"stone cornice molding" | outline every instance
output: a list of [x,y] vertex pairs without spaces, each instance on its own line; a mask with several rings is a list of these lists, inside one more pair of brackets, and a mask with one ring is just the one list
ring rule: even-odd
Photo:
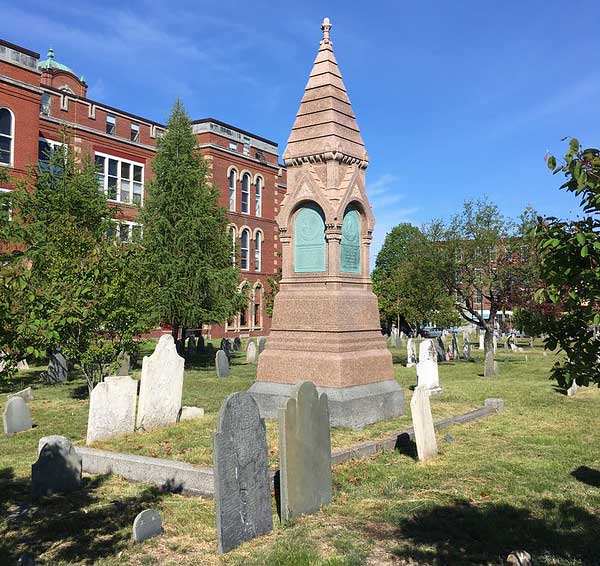
[[325,151],[320,153],[301,156],[289,157],[284,157],[284,162],[287,167],[298,167],[306,164],[325,163],[329,161],[335,161],[341,164],[352,165],[356,165],[361,169],[367,169],[369,161],[368,154],[365,152],[364,158],[360,158],[337,151]]

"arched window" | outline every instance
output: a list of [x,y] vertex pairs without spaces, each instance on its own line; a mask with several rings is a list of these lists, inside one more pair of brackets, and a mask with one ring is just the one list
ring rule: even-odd
[[230,226],[229,229],[229,235],[231,239],[232,244],[231,251],[232,264],[235,265],[236,257],[236,229],[234,226]]
[[254,261],[255,265],[255,271],[260,272],[261,270],[261,261],[262,239],[262,233],[259,231],[257,231],[255,237]]
[[0,164],[12,166],[13,162],[14,123],[13,114],[8,108],[0,108]]
[[259,284],[254,290],[254,301],[253,322],[254,328],[262,328],[262,288]]
[[241,233],[241,270],[249,270],[249,247],[250,233],[248,229],[243,229]]
[[251,179],[249,174],[245,173],[242,178],[242,183],[241,206],[241,212],[247,214],[249,213],[249,203],[250,189]]
[[236,175],[236,171],[232,168],[229,173],[229,211],[235,211],[236,203],[236,184],[237,180]]
[[323,215],[319,207],[313,204],[308,204],[299,210],[296,217],[294,227],[294,266],[295,272],[325,272],[325,225]]
[[341,272],[360,273],[360,258],[361,254],[360,245],[360,216],[357,210],[351,208],[346,210],[343,221],[342,228],[342,235],[340,251],[341,257]]
[[261,177],[257,177],[255,187],[255,215],[260,217],[262,213],[262,186],[263,182]]

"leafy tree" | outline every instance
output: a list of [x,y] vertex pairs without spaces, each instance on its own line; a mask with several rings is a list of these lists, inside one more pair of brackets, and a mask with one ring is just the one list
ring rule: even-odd
[[[507,308],[518,305],[532,295],[532,285],[537,280],[533,241],[528,235],[533,221],[533,211],[527,209],[517,222],[504,218],[497,206],[486,199],[465,201],[462,212],[452,217],[448,222],[436,221],[428,226],[426,232],[429,242],[431,275],[440,281],[448,293],[456,297],[456,307],[465,320],[476,323],[485,331],[484,346],[486,353],[493,348],[494,321],[497,313]],[[489,302],[489,316],[485,317],[477,300],[478,293]]]
[[200,327],[205,323],[224,321],[240,309],[242,299],[237,291],[239,280],[238,270],[232,263],[232,243],[228,234],[226,212],[218,203],[219,193],[208,183],[206,163],[199,153],[190,121],[181,102],[176,101],[169,119],[167,133],[159,140],[157,153],[152,165],[155,176],[147,187],[147,197],[141,216],[143,227],[143,271],[148,290],[153,298],[155,313],[160,323],[172,325],[175,340],[185,328]]
[[91,389],[103,376],[122,350],[134,351],[136,336],[148,328],[147,301],[136,280],[137,248],[122,245],[106,236],[111,224],[111,213],[104,194],[99,191],[94,165],[88,155],[78,164],[65,136],[65,144],[48,157],[48,163],[31,169],[26,180],[15,182],[16,188],[10,195],[13,216],[3,218],[0,225],[3,240],[0,275],[0,333],[1,347],[10,361],[7,374],[14,369],[14,362],[27,355],[40,356],[46,351],[61,350],[67,358],[80,365]]
[[376,260],[376,266],[372,274],[373,289],[378,298],[381,317],[388,323],[395,320],[398,328],[403,321],[413,330],[426,321],[433,321],[444,326],[452,324],[457,320],[457,314],[452,299],[443,288],[438,280],[430,276],[430,256],[426,251],[427,242],[419,229],[406,222],[395,227],[387,234]]
[[600,341],[597,336],[600,323],[600,206],[600,151],[596,149],[583,149],[578,140],[574,138],[569,142],[569,149],[560,163],[553,155],[548,157],[547,164],[554,174],[562,174],[567,180],[559,187],[579,197],[583,215],[581,219],[571,221],[550,217],[540,217],[533,232],[541,259],[541,272],[545,285],[539,289],[536,295],[539,301],[549,300],[560,309],[560,314],[548,326],[545,347],[552,350],[558,348],[567,355],[555,364],[552,375],[562,386],[569,386],[574,380],[578,385],[600,384]]

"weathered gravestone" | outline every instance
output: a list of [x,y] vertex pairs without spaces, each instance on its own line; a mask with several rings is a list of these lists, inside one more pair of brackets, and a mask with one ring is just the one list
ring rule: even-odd
[[253,341],[249,341],[247,346],[246,353],[246,362],[254,364],[257,360],[257,352],[256,343]]
[[50,383],[65,383],[68,379],[68,363],[65,357],[59,352],[49,354],[49,362],[47,372],[47,378]]
[[150,509],[146,509],[138,514],[135,518],[133,524],[133,538],[134,542],[142,542],[152,537],[160,535],[163,531],[162,526],[162,521],[160,513],[156,510]]
[[17,370],[20,371],[28,370],[30,368],[26,359],[23,359],[17,362]]
[[196,351],[196,342],[195,337],[192,335],[188,337],[186,352],[186,358],[191,359],[194,355]]
[[205,344],[204,338],[201,334],[197,339],[196,351],[197,353],[201,353],[204,352]]
[[263,351],[265,348],[267,342],[267,338],[265,337],[260,337],[258,341],[258,354],[260,355]]
[[130,367],[131,361],[130,355],[126,352],[121,352],[117,359],[117,365],[116,376],[128,376],[130,371]]
[[460,353],[458,343],[457,335],[453,333],[452,336],[452,347],[451,351],[452,355],[452,358],[457,361],[460,361]]
[[567,390],[567,396],[575,396],[579,388],[579,387],[575,381],[573,381],[571,385]]
[[468,335],[465,334],[464,339],[463,351],[463,355],[464,359],[469,360],[471,359],[471,346],[470,341]]
[[268,465],[268,452],[264,420],[260,418],[258,406],[250,394],[244,393],[234,393],[225,399],[218,414],[217,429],[213,436],[213,455],[218,546],[221,553],[226,553],[246,541],[271,531],[273,526]]
[[484,345],[484,341],[485,337],[484,332],[480,332],[479,335],[479,350],[484,350],[485,346]]
[[299,516],[318,512],[322,505],[332,503],[332,472],[329,411],[326,394],[319,394],[314,384],[308,380],[295,386],[291,397],[279,411],[280,472],[281,520],[288,521]]
[[237,352],[241,351],[242,345],[241,339],[239,337],[235,337],[234,341],[233,342],[233,351]]
[[82,460],[66,437],[58,436],[50,436],[39,439],[39,454],[37,462],[32,465],[32,495],[34,499],[47,495],[68,493],[79,489],[81,485],[82,467]]
[[494,358],[494,352],[491,350],[485,354],[484,371],[484,377],[494,376],[497,372],[497,365]]
[[433,340],[427,339],[422,341],[419,347],[419,361],[417,365],[417,382],[418,386],[423,386],[429,390],[431,394],[438,394],[442,393],[442,389],[439,384],[439,377],[436,350]]
[[137,382],[125,374],[124,376],[107,376],[103,382],[96,385],[90,395],[89,411],[86,444],[96,441],[110,438],[115,435],[135,432],[135,415],[137,396]]
[[13,397],[21,397],[24,401],[29,402],[34,400],[33,392],[31,387],[28,387],[16,393],[8,395],[9,399]]
[[217,377],[222,378],[227,377],[231,374],[228,360],[228,356],[224,350],[218,350],[215,357],[215,365],[216,369]]
[[420,461],[426,461],[433,458],[437,455],[437,444],[430,405],[430,393],[424,386],[418,386],[413,392],[411,403],[411,412],[418,457]]
[[3,426],[5,434],[12,434],[31,429],[32,425],[30,410],[25,400],[20,396],[16,396],[8,399],[3,414]]
[[441,336],[438,336],[435,342],[435,346],[437,353],[437,360],[438,362],[442,362],[446,360],[446,352],[443,340]]
[[160,339],[153,354],[143,358],[142,366],[136,428],[146,430],[175,423],[180,412],[183,386],[184,366],[185,361],[177,352],[173,337],[169,334],[164,334]]
[[407,362],[406,367],[415,367],[417,362],[415,342],[414,338],[409,338],[407,342]]
[[204,417],[204,409],[199,407],[189,406],[183,406],[180,413],[179,417],[179,421],[192,420]]

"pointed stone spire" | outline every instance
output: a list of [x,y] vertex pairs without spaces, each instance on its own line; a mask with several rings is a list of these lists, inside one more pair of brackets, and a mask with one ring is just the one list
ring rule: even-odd
[[283,158],[288,165],[307,159],[357,161],[366,166],[368,157],[334,53],[330,35],[332,25],[326,17],[321,26],[323,37],[293,126]]

